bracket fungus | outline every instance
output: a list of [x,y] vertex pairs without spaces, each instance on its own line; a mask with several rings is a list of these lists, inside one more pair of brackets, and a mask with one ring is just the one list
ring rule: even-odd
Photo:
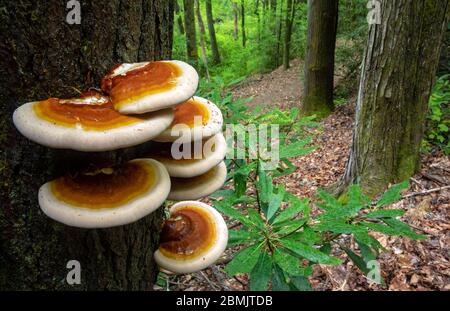
[[159,248],[154,255],[155,260],[161,269],[175,273],[180,274],[196,272],[206,268],[215,262],[223,253],[226,247],[228,239],[228,230],[225,222],[221,215],[212,207],[204,203],[195,201],[184,201],[174,204],[170,209],[170,218],[166,220],[162,229]]
[[168,199],[177,201],[188,200],[195,200],[207,196],[221,188],[226,181],[227,173],[227,169],[225,164],[223,161],[202,175],[190,178],[181,178],[171,177],[171,188]]
[[187,143],[156,143],[150,152],[150,157],[159,161],[165,165],[171,177],[189,178],[203,174],[219,164],[225,157],[227,152],[227,144],[225,138],[221,132],[209,138],[204,140]]
[[165,130],[157,137],[153,139],[154,141],[165,142],[171,142],[176,141],[180,143],[203,139],[213,136],[221,131],[223,124],[223,117],[221,111],[215,104],[208,100],[201,97],[195,96],[185,102],[174,107],[174,119],[169,128]]
[[171,109],[166,109],[149,114],[132,116],[124,115],[114,110],[109,98],[94,91],[87,91],[77,98],[67,99],[50,98],[46,100],[26,103],[15,110],[13,117],[13,121],[17,129],[25,136],[35,142],[52,148],[65,149],[71,149],[81,151],[109,151],[121,148],[130,147],[147,141],[158,135],[170,125],[173,120],[173,113]]
[[150,159],[135,159],[117,167],[102,168],[94,171],[79,173],[74,176],[64,176],[47,183],[42,186],[39,191],[39,204],[42,210],[46,215],[55,220],[70,226],[85,228],[104,228],[127,224],[135,221],[151,213],[163,204],[169,193],[171,184],[169,176],[164,166],[156,160]]
[[158,110],[171,107],[181,103],[193,96],[197,88],[199,78],[195,69],[187,63],[175,60],[169,61],[158,61],[135,63],[125,63],[114,67],[101,81],[101,87],[104,92],[109,95],[113,104],[115,109],[124,114],[139,114]]

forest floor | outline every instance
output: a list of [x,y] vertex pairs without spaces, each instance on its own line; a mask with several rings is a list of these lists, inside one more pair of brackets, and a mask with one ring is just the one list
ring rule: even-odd
[[[450,264],[449,258],[450,234],[450,188],[429,193],[424,191],[450,185],[450,160],[440,152],[422,156],[421,169],[410,181],[410,188],[402,194],[404,199],[386,208],[401,208],[407,212],[401,219],[415,228],[417,232],[426,235],[427,239],[420,241],[413,241],[407,238],[382,236],[374,233],[386,250],[380,257],[381,272],[386,284],[383,286],[369,283],[366,278],[340,250],[334,249],[334,255],[343,258],[343,264],[336,266],[317,265],[309,280],[315,290],[450,290]],[[321,127],[317,132],[314,143],[321,146],[310,153],[292,160],[298,168],[296,172],[279,180],[290,191],[300,197],[312,197],[317,189],[326,187],[339,180],[344,171],[352,138],[352,130],[354,118],[354,100],[350,100],[346,105],[339,106],[333,114],[321,121]],[[251,77],[232,91],[235,97],[255,97],[249,105],[269,105],[273,107],[288,107],[300,101],[301,90],[299,88],[301,62],[295,59],[287,72],[280,68],[270,73]],[[248,278],[242,274],[232,278],[223,272],[224,265],[231,260],[232,256],[240,247],[227,250],[222,258],[213,266],[201,272],[180,276],[172,276],[167,279],[170,290],[248,290]],[[353,243],[348,236],[342,236],[343,241]],[[157,287],[156,289],[163,290],[168,288]]]

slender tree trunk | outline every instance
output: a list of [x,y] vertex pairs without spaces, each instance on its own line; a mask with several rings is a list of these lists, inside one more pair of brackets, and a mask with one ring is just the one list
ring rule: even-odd
[[243,0],[241,0],[241,22],[242,40],[242,44],[245,49],[246,46],[246,39],[247,41],[245,30],[245,1]]
[[[0,31],[2,38],[0,45],[0,142],[0,272],[0,289],[56,289],[99,290],[110,289],[151,290],[158,271],[153,259],[153,253],[157,247],[160,227],[163,214],[162,208],[132,224],[106,229],[81,229],[65,226],[46,217],[39,208],[37,193],[40,186],[49,180],[67,173],[75,165],[73,161],[80,161],[102,156],[118,162],[133,156],[134,151],[125,150],[103,154],[53,150],[33,143],[18,133],[12,123],[12,112],[21,104],[50,97],[67,97],[77,95],[74,89],[85,89],[98,86],[101,78],[116,63],[171,58],[173,16],[173,2],[162,0],[144,0],[133,6],[127,1],[81,1],[81,24],[70,25],[66,23],[66,1],[26,1],[17,0],[3,3],[3,12],[0,16]],[[70,286],[65,282],[68,271],[66,265],[69,260],[78,260],[81,264],[81,285]]]
[[277,68],[280,64],[281,46],[282,28],[283,17],[282,19],[283,13],[283,0],[281,0],[281,2],[279,6],[279,12],[277,18],[278,18],[277,29],[277,40],[276,45],[277,45],[276,49],[275,60],[275,65]]
[[352,148],[340,190],[351,183],[360,183],[362,187],[370,196],[383,190],[390,183],[394,183],[408,179],[419,167],[419,154],[430,94],[439,60],[439,52],[443,34],[447,26],[450,6],[449,1],[410,0],[384,0],[381,4],[381,25],[370,25],[367,47],[364,59],[357,104],[356,118]]
[[217,43],[215,30],[214,25],[214,21],[212,13],[212,7],[211,0],[206,0],[206,12],[207,22],[210,40],[212,54],[213,64],[220,64],[221,60],[220,59],[220,55],[218,45]]
[[175,15],[176,13],[177,19],[177,23],[180,34],[183,35],[185,34],[181,10],[177,0],[175,0],[174,3]]
[[195,19],[194,4],[194,0],[183,0],[184,6],[184,15],[186,39],[186,44],[187,56],[190,62],[197,62],[198,56],[197,45],[196,34]]
[[261,40],[261,24],[260,7],[260,0],[256,0],[255,4],[255,8],[254,13],[256,15],[257,19],[257,28],[258,40],[258,44]]
[[235,41],[239,40],[238,39],[239,30],[238,32],[239,15],[239,11],[238,6],[236,2],[233,2],[233,6],[234,22],[234,29],[233,36]]
[[292,31],[292,27],[295,17],[295,7],[296,1],[294,0],[287,0],[286,13],[285,29],[284,46],[283,60],[284,70],[285,70],[289,69],[290,65],[289,63],[290,59],[290,46]]
[[304,114],[316,114],[319,118],[328,115],[333,109],[333,89],[334,69],[335,49],[338,13],[338,0],[308,0],[308,27],[307,50],[305,62],[304,93],[302,108]]
[[208,66],[206,50],[206,45],[205,41],[206,33],[201,13],[199,0],[195,0],[197,20],[200,33],[200,41],[202,53],[201,58],[205,68],[206,77],[209,83],[210,79],[209,70]]

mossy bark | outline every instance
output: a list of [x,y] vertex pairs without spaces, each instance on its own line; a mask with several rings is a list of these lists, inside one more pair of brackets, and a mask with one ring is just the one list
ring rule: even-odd
[[[0,289],[86,289],[95,290],[112,289],[151,290],[157,274],[157,268],[153,259],[153,252],[157,248],[159,232],[163,215],[162,209],[132,224],[108,229],[90,230],[67,227],[46,217],[39,208],[37,193],[40,186],[48,181],[90,161],[106,159],[114,164],[138,156],[138,149],[132,149],[103,153],[87,153],[50,149],[31,142],[17,132],[12,123],[12,112],[21,104],[50,97],[67,97],[77,95],[76,91],[98,86],[102,76],[116,63],[171,58],[173,11],[173,2],[164,0],[146,0],[135,3],[120,0],[110,1],[81,0],[81,24],[66,24],[66,1],[33,1],[17,0],[3,3],[0,12],[0,31],[2,39],[0,43],[0,145]],[[81,285],[69,286],[66,281],[67,262],[74,259],[81,263]]]
[[209,34],[211,48],[212,54],[212,60],[213,64],[220,64],[221,60],[218,46],[216,36],[214,25],[214,21],[212,11],[212,7],[211,0],[207,0],[205,1],[206,11],[206,15]]
[[184,8],[184,20],[185,24],[186,44],[187,57],[192,63],[196,63],[198,59],[198,54],[196,34],[195,17],[194,4],[194,0],[183,0]]
[[316,114],[319,118],[329,115],[334,108],[333,99],[333,89],[334,71],[335,49],[337,27],[338,15],[338,0],[308,0],[308,28],[307,47],[304,72],[304,92],[301,106],[303,114],[308,115]]
[[384,0],[381,6],[381,25],[371,25],[364,60],[357,103],[356,120],[351,153],[343,180],[338,192],[343,190],[349,183],[360,183],[367,194],[373,195],[385,189],[389,183],[396,183],[407,179],[415,173],[419,167],[419,156],[430,92],[435,79],[443,33],[446,29],[449,13],[450,1],[422,0]]

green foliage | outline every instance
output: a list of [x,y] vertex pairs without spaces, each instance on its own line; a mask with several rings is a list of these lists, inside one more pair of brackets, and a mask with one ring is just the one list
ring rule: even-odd
[[431,151],[433,146],[440,148],[447,156],[450,152],[450,142],[449,138],[450,116],[450,74],[446,74],[438,79],[433,89],[429,102],[429,111],[425,136],[422,145],[423,149],[427,152]]

